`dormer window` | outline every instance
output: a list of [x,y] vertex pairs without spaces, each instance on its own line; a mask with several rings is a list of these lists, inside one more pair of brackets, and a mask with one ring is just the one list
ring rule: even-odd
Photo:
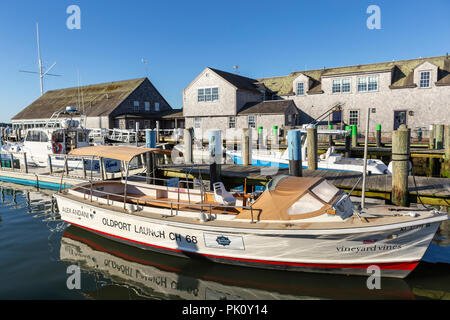
[[304,95],[304,84],[303,82],[299,82],[297,85],[297,96]]
[[429,88],[430,86],[430,71],[425,71],[420,73],[420,88]]

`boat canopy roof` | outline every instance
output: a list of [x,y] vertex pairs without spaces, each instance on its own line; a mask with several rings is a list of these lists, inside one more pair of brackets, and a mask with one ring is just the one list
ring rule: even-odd
[[[260,220],[294,220],[314,217],[325,213],[332,208],[332,205],[340,193],[339,189],[322,178],[316,177],[305,177],[281,176],[273,179],[266,189],[256,200],[252,206],[253,210],[257,210],[259,215]],[[244,210],[238,218],[250,219],[249,210]]]
[[70,151],[69,155],[88,156],[94,156],[112,159],[124,161],[128,162],[132,160],[136,156],[150,152],[156,154],[171,154],[171,150],[166,150],[155,148],[149,148],[129,146],[106,146],[101,145],[97,146],[92,146],[73,149],[75,150]]

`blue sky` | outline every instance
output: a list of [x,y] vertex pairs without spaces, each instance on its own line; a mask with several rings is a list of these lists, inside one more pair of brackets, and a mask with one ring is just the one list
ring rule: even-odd
[[[19,73],[19,69],[37,71],[36,21],[39,21],[42,60],[47,67],[56,61],[56,65],[52,71],[62,77],[47,77],[44,84],[46,90],[77,86],[79,72],[81,85],[129,79],[147,76],[174,108],[182,107],[181,92],[202,69],[208,66],[233,72],[233,65],[238,65],[240,74],[254,78],[284,75],[297,70],[322,68],[443,55],[450,50],[450,0],[410,1],[349,0],[343,1],[252,1],[248,0],[206,1],[154,1],[150,0],[104,1],[96,0],[82,1],[46,0],[32,1],[12,0],[0,2],[0,122],[6,121],[40,96],[38,75]],[[373,4],[381,8],[381,30],[370,30],[366,27],[367,7]],[[81,8],[81,30],[68,30],[66,8],[74,3]],[[142,58],[149,60],[147,74]]]

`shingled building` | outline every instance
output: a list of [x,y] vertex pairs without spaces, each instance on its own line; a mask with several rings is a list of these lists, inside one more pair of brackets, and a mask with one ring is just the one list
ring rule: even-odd
[[[85,115],[80,120],[86,128],[106,128],[135,129],[138,121],[140,129],[149,128],[155,128],[157,120],[164,122],[167,115],[173,113],[172,108],[147,78],[139,78],[130,80],[120,81],[48,91],[12,118],[13,127],[25,129],[44,126],[46,122],[50,120],[56,111],[64,110],[68,106],[74,106]],[[61,120],[51,119],[57,122]],[[165,124],[161,124],[162,129]]]
[[337,104],[343,104],[342,110],[331,114],[329,120],[334,123],[353,124],[357,125],[361,131],[365,128],[365,120],[369,109],[371,113],[370,122],[373,129],[376,124],[381,124],[383,132],[388,135],[402,124],[406,124],[413,132],[419,129],[426,130],[430,124],[450,124],[450,59],[447,55],[443,56],[360,65],[293,72],[287,76],[258,79],[278,98],[293,100],[298,108],[313,118],[318,117]]
[[293,100],[279,100],[271,101],[272,93],[258,80],[227,72],[207,67],[183,90],[183,114],[185,118],[186,127],[193,127],[196,135],[206,135],[209,129],[217,129],[231,133],[240,128],[255,128],[262,126],[264,130],[271,130],[275,124],[279,127],[298,124],[297,117],[299,113]]

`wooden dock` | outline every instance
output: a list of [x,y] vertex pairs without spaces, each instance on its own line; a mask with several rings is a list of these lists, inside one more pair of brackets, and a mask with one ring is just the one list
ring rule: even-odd
[[[450,207],[450,179],[446,178],[440,178],[418,177],[409,176],[408,180],[409,188],[409,199],[411,203],[420,203]],[[288,174],[288,169],[282,168],[278,168],[277,173],[267,175],[262,173],[262,169],[270,170],[274,167],[231,165],[222,165],[221,176],[223,182],[232,187],[236,186],[243,185],[245,177],[248,185],[265,185],[271,178],[277,174]],[[303,169],[303,176],[308,177],[323,177],[340,189],[349,192],[353,187],[361,176],[361,173],[323,170],[307,170]],[[366,193],[366,197],[371,198],[383,199],[390,202],[392,187],[392,176],[388,175],[371,175],[367,176]],[[196,167],[191,170],[191,167],[179,166],[165,166],[158,169],[164,177],[171,177],[186,178],[186,173],[190,172],[188,178],[192,179],[200,177],[205,180],[209,180],[209,166],[204,166]],[[351,195],[356,196],[361,195],[362,183],[362,179]]]

